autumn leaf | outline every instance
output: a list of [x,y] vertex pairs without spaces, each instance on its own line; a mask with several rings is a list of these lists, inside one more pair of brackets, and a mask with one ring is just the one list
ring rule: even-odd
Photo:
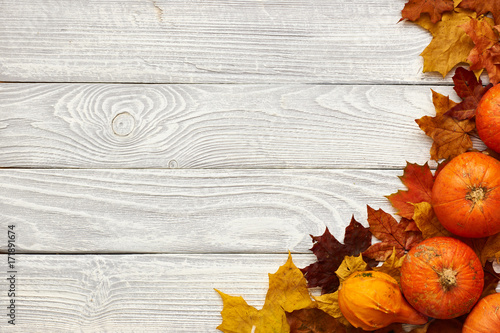
[[496,289],[500,280],[500,276],[494,270],[492,262],[486,262],[484,269],[484,284],[483,291],[480,298],[482,298],[488,296],[488,295],[496,293]]
[[414,21],[421,17],[422,13],[428,13],[432,23],[435,23],[441,20],[442,13],[453,10],[454,4],[453,0],[409,0],[405,5],[402,11],[402,15],[403,19],[407,19],[411,21]]
[[399,190],[397,192],[387,196],[393,207],[397,210],[397,214],[403,217],[410,219],[413,217],[414,209],[413,203],[417,203],[425,201],[430,203],[432,188],[434,182],[434,178],[430,169],[427,163],[423,165],[413,164],[408,162],[403,172],[403,176],[399,177],[401,181],[408,189],[407,191]]
[[489,12],[494,16],[495,24],[500,24],[500,2],[496,0],[462,0],[458,7],[474,11],[479,15],[485,14]]
[[275,274],[269,274],[269,287],[263,308],[259,311],[253,307],[248,305],[242,297],[231,296],[217,290],[223,301],[223,309],[221,312],[223,323],[216,328],[226,333],[255,332],[255,333],[274,332],[285,333],[289,332],[289,328],[286,317],[286,312],[291,312],[302,309],[307,308],[313,304],[307,288],[307,283],[302,273],[293,263],[290,253],[287,262],[282,266],[278,270]]
[[290,313],[285,313],[290,327],[290,333],[347,333],[346,327],[334,318],[318,308],[311,308],[309,309],[303,309],[294,311]]
[[380,261],[385,261],[392,253],[395,247],[397,257],[402,257],[406,251],[410,249],[422,240],[422,236],[420,232],[406,230],[411,221],[403,218],[399,224],[390,214],[389,214],[380,209],[376,211],[368,205],[368,221],[370,226],[370,230],[373,235],[381,241],[370,246],[363,254],[370,258]]
[[465,239],[464,241],[475,251],[479,258],[483,266],[484,266],[488,259],[493,259],[500,260],[500,233],[488,237],[471,239]]
[[336,292],[325,294],[320,295],[322,296],[313,296],[313,298],[316,302],[316,307],[336,319],[340,322],[345,325],[349,325],[348,321],[344,318],[339,306],[338,295],[338,290],[334,291]]
[[428,202],[423,202],[414,204],[415,210],[413,217],[413,219],[421,232],[424,239],[441,236],[448,237],[452,235],[448,230],[444,228],[437,218],[435,214],[431,204]]
[[404,260],[405,256],[403,256],[399,258],[396,256],[396,252],[395,247],[390,257],[379,267],[374,267],[373,270],[388,274],[389,275],[395,279],[398,283],[399,284],[400,283],[401,269],[402,264]]
[[470,52],[467,59],[470,64],[470,70],[486,69],[491,83],[496,84],[500,82],[500,45],[497,31],[498,27],[493,27],[491,23],[486,19],[482,20],[473,19],[460,26],[472,40],[475,46]]
[[314,244],[311,249],[317,258],[317,262],[301,269],[308,282],[308,287],[321,287],[323,294],[334,292],[339,287],[339,281],[335,272],[343,261],[345,256],[357,256],[368,248],[371,244],[372,235],[368,228],[364,227],[352,217],[350,224],[345,229],[344,245],[342,244],[331,234],[327,228],[322,236],[311,236]]
[[363,259],[361,254],[358,256],[346,256],[339,267],[335,272],[339,279],[340,283],[344,281],[355,272],[368,270],[368,265]]
[[462,98],[462,102],[461,102],[450,109],[444,114],[459,120],[469,119],[475,116],[477,105],[482,97],[493,85],[491,83],[484,87],[483,87],[481,79],[478,80],[474,72],[467,70],[462,67],[457,68],[453,77],[454,85],[454,90],[457,92],[458,96]]
[[444,77],[456,64],[467,62],[467,58],[470,52],[474,47],[473,41],[460,26],[470,21],[471,19],[476,17],[476,13],[462,9],[458,9],[452,12],[445,13],[440,21],[434,24],[426,15],[414,22],[430,32],[433,38],[430,43],[421,54],[424,60],[423,72],[438,72]]
[[426,134],[434,140],[430,151],[431,159],[436,160],[451,158],[465,152],[472,147],[472,142],[469,133],[475,129],[475,123],[471,120],[457,120],[444,114],[457,104],[445,96],[432,90],[433,98],[433,102],[436,109],[436,117],[425,116],[415,121]]

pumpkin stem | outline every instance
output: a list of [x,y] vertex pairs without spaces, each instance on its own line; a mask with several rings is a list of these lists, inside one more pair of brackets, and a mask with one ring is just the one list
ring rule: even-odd
[[440,276],[439,281],[444,290],[447,291],[454,287],[457,283],[456,278],[457,272],[452,269],[448,268],[446,268],[438,275]]
[[484,200],[486,196],[488,191],[485,187],[472,187],[468,193],[466,195],[466,199],[472,201],[473,205]]

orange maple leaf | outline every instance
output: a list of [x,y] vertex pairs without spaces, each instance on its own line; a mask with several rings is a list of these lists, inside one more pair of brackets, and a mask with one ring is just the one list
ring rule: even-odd
[[307,287],[307,283],[302,273],[293,263],[290,253],[287,262],[282,266],[278,270],[275,274],[269,274],[269,288],[263,308],[259,310],[247,304],[245,300],[241,297],[231,296],[217,290],[223,301],[223,309],[221,313],[223,321],[217,328],[222,331],[227,333],[238,332],[275,332],[288,333],[290,329],[286,317],[286,312],[291,312],[309,307],[313,305],[313,301],[310,297]]
[[433,139],[433,143],[430,151],[431,159],[436,160],[451,158],[465,152],[473,146],[469,133],[475,129],[475,122],[469,119],[463,120],[457,120],[444,114],[457,104],[445,96],[432,90],[433,97],[433,101],[436,111],[436,117],[425,116],[416,120],[417,124],[427,135]]
[[478,15],[482,15],[490,12],[493,16],[496,24],[500,24],[500,2],[496,0],[462,0],[458,7],[475,11]]
[[414,21],[418,19],[423,13],[427,13],[430,17],[433,24],[441,20],[442,13],[448,11],[452,11],[454,7],[454,0],[409,0],[405,5],[402,11],[402,15],[403,19],[408,19]]
[[380,209],[376,211],[368,205],[368,221],[372,234],[381,241],[370,246],[363,254],[378,261],[385,261],[392,253],[395,248],[396,253],[396,257],[402,257],[406,251],[410,249],[421,241],[422,241],[422,234],[416,230],[415,232],[413,227],[408,228],[413,221],[403,218],[399,223],[389,214]]
[[414,203],[419,203],[424,201],[431,202],[431,193],[434,182],[434,178],[427,162],[423,165],[408,163],[404,169],[403,176],[399,177],[401,181],[408,189],[407,191],[399,190],[397,192],[387,196],[393,207],[397,209],[397,214],[403,217],[410,219],[413,217],[414,211]]
[[500,82],[500,46],[498,34],[499,26],[492,26],[488,20],[483,20],[471,19],[471,20],[461,26],[461,27],[473,41],[476,46],[471,50],[467,59],[470,64],[470,69],[473,70],[486,69],[491,83],[496,84]]

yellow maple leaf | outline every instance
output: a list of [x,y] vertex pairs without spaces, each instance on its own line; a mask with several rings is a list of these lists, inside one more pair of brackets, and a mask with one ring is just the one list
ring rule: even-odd
[[469,244],[475,251],[479,258],[483,266],[485,265],[486,261],[490,259],[494,259],[499,260],[500,258],[500,233],[496,234],[488,237],[476,239],[472,239],[472,244]]
[[434,141],[431,147],[431,159],[436,160],[451,158],[465,152],[473,146],[469,133],[475,129],[475,122],[469,119],[463,120],[458,120],[446,115],[444,113],[457,104],[445,96],[432,90],[433,99],[433,103],[436,109],[436,117],[425,116],[415,120],[420,128]]
[[290,330],[286,317],[286,312],[289,312],[315,306],[309,294],[307,287],[307,283],[302,273],[294,264],[292,260],[291,254],[289,254],[287,262],[279,268],[277,272],[273,274],[269,274],[269,288],[263,308],[260,310],[248,305],[242,297],[230,296],[223,293],[217,290],[223,301],[223,309],[221,313],[223,321],[217,328],[223,332],[228,333],[240,333],[249,332],[262,333],[266,332],[281,333],[288,333]]
[[396,250],[397,249],[393,248],[393,251],[390,257],[379,267],[374,267],[373,270],[388,274],[389,275],[395,279],[398,283],[399,285],[400,281],[400,277],[401,267],[406,255],[403,256],[399,258],[396,255]]
[[358,256],[345,256],[343,261],[339,267],[335,272],[339,279],[340,283],[346,280],[349,276],[355,272],[361,271],[365,271],[368,267],[367,263],[363,259],[361,254]]
[[452,234],[446,229],[442,225],[437,218],[435,214],[431,204],[427,202],[423,202],[412,205],[416,208],[415,209],[413,219],[422,233],[423,239],[440,236],[451,236]]
[[423,72],[438,72],[444,77],[454,67],[459,63],[466,62],[470,51],[474,48],[474,44],[472,40],[460,26],[466,23],[477,16],[475,12],[458,8],[453,11],[444,13],[441,21],[433,24],[428,16],[423,16],[415,22],[432,34],[433,38],[430,43],[421,54],[424,60],[424,65]]
[[337,291],[319,296],[313,296],[315,301],[315,306],[326,313],[335,318],[341,323],[347,326],[351,325],[345,318],[340,310],[338,298],[338,289]]

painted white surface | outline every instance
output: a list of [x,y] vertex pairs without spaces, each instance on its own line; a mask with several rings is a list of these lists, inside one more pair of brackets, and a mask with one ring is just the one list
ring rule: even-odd
[[414,119],[434,113],[431,97],[431,88],[446,95],[453,93],[452,87],[432,86],[364,85],[165,85],[82,84],[5,84],[0,84],[0,165],[6,167],[52,168],[57,167],[86,168],[348,168],[392,169],[405,167],[407,161],[423,164],[428,161],[431,141],[419,128]]
[[192,1],[176,0],[93,0],[89,1],[69,0],[2,0],[0,6],[0,34],[2,41],[0,52],[0,81],[57,82],[146,82],[169,83],[375,83],[441,83],[442,79],[439,74],[423,75],[420,54],[431,39],[431,34],[417,26],[403,22],[398,23],[405,1],[401,0],[203,0]]

